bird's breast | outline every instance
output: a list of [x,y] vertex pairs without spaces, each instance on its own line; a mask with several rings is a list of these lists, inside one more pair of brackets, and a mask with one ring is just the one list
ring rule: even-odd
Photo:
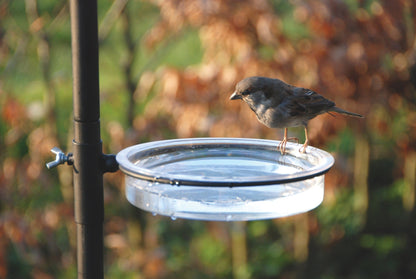
[[294,117],[287,114],[283,112],[276,108],[268,108],[261,112],[263,113],[256,113],[258,120],[263,124],[270,128],[284,128],[291,127],[304,126],[305,122],[303,118],[299,117]]

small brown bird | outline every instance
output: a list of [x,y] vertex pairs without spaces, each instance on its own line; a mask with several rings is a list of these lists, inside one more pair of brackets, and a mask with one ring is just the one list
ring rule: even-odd
[[307,127],[308,121],[320,114],[333,112],[356,117],[363,117],[362,115],[346,111],[335,106],[335,103],[325,98],[312,90],[293,86],[286,83],[278,79],[254,76],[246,78],[237,83],[235,92],[230,97],[231,100],[241,99],[249,105],[256,115],[260,122],[270,128],[284,128],[284,139],[279,143],[278,148],[283,155],[285,153],[287,141],[294,139],[298,141],[296,138],[287,138],[287,127],[304,126],[305,134],[305,141],[303,145],[300,149],[300,152],[304,153],[308,144]]

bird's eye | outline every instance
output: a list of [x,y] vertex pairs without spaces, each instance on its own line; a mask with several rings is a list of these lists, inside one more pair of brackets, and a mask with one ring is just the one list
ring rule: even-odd
[[246,89],[248,90],[245,90],[240,94],[245,95],[251,94],[249,93],[251,92],[250,89]]

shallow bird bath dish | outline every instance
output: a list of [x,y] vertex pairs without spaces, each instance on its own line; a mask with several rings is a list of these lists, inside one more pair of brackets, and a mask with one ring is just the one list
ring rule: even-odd
[[202,220],[231,221],[256,220],[283,217],[305,212],[316,207],[322,202],[324,193],[324,174],[332,167],[334,160],[330,154],[319,149],[309,146],[306,153],[298,152],[300,145],[292,143],[287,144],[286,152],[283,156],[277,148],[278,141],[255,139],[231,138],[190,138],[150,142],[129,147],[116,154],[116,158],[122,171],[126,174],[125,181],[126,196],[129,202],[139,208],[157,214],[169,216],[173,219],[182,218]]

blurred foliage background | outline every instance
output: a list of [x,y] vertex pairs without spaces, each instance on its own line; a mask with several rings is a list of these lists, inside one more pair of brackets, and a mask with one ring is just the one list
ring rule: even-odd
[[[283,132],[264,128],[246,106],[239,102],[229,102],[228,98],[238,80],[253,75],[275,77],[298,86],[308,87],[335,101],[342,108],[366,115],[363,120],[322,115],[309,123],[311,144],[331,152],[337,161],[327,176],[324,203],[311,212],[283,219],[230,223],[175,220],[143,212],[130,205],[124,197],[123,174],[105,174],[105,273],[107,278],[267,278],[414,278],[416,274],[416,214],[415,204],[416,164],[416,33],[416,2],[412,0],[333,0],[311,1],[159,0],[98,0],[102,136],[106,153],[116,153],[126,146],[143,142],[173,138],[208,136],[280,139]],[[0,278],[76,278],[76,236],[73,215],[72,168],[63,166],[48,172],[44,165],[54,157],[49,150],[56,145],[70,153],[72,136],[72,99],[70,22],[68,0],[1,0],[0,6]],[[302,129],[293,128],[289,133],[303,138]]]

